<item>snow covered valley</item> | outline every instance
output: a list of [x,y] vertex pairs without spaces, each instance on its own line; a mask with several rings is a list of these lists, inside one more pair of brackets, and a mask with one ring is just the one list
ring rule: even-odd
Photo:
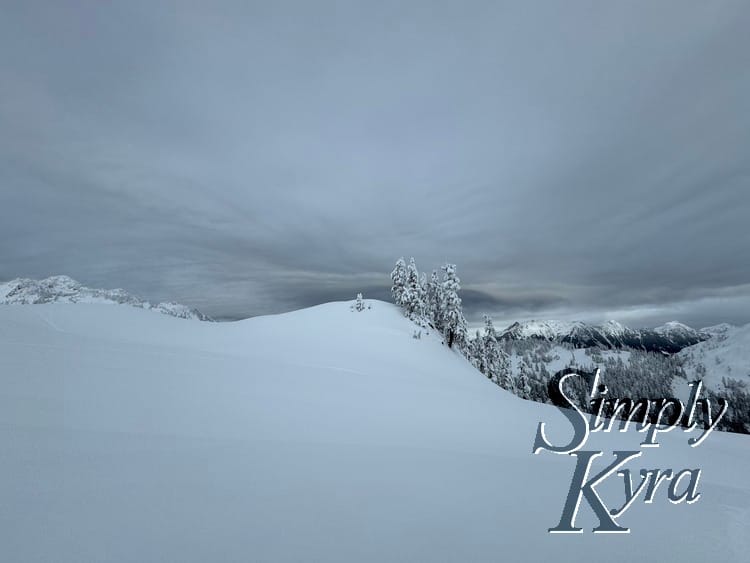
[[[598,520],[584,499],[576,521],[583,534],[548,534],[547,529],[558,525],[576,461],[573,456],[531,452],[538,423],[545,420],[551,441],[566,442],[571,426],[556,408],[517,398],[486,379],[460,355],[444,346],[435,334],[413,339],[414,326],[395,306],[371,300],[372,308],[356,313],[343,301],[285,314],[222,324],[180,319],[139,308],[85,303],[0,306],[0,520],[0,559],[10,562],[402,561],[662,561],[747,560],[750,549],[750,436],[715,432],[700,447],[691,448],[682,429],[660,436],[660,446],[627,465],[636,476],[640,468],[702,468],[697,503],[670,504],[665,484],[650,505],[638,500],[617,522],[632,529],[630,534],[592,534]],[[596,468],[610,464],[613,450],[636,449],[644,434],[592,434],[586,447],[605,451]],[[610,507],[622,505],[623,479],[614,475],[597,488]]]

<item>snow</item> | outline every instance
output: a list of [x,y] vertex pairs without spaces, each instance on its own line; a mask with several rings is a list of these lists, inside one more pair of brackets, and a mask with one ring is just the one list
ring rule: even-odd
[[719,390],[723,389],[722,378],[730,378],[738,380],[750,386],[750,324],[740,327],[736,327],[724,324],[702,330],[708,334],[713,335],[710,339],[680,351],[679,356],[685,360],[684,369],[690,378],[700,377],[697,366],[701,365],[705,367],[704,383],[711,388]]
[[654,331],[661,335],[668,336],[673,333],[692,333],[696,331],[694,329],[682,323],[675,321],[670,321],[653,329]]
[[611,335],[620,336],[628,332],[629,329],[620,323],[614,320],[608,320],[601,327],[606,333]]
[[532,321],[516,322],[501,332],[501,336],[516,340],[534,338],[544,339],[550,341],[566,341],[581,345],[590,345],[594,342],[614,348],[628,347],[645,348],[652,351],[663,351],[671,353],[710,337],[710,333],[698,331],[678,322],[672,321],[654,329],[631,329],[612,319],[600,325],[591,325],[578,321],[571,322],[550,320],[546,321],[534,320]]
[[549,340],[553,340],[571,333],[575,329],[584,326],[583,323],[575,321],[570,322],[555,320],[531,320],[520,323],[516,323],[507,328],[506,331],[517,328],[517,337],[524,338],[530,338],[535,337]]
[[583,332],[593,330],[599,330],[606,335],[613,336],[621,336],[632,330],[613,320],[608,320],[603,324],[598,326],[594,325],[588,325],[580,321],[540,320],[532,320],[513,324],[506,331],[516,328],[515,333],[517,337],[524,338],[530,338],[534,337],[549,340],[553,340],[572,335],[577,332]]
[[[662,491],[651,505],[637,502],[619,521],[633,529],[629,535],[592,535],[596,519],[584,501],[578,519],[584,535],[550,535],[547,528],[557,525],[575,462],[573,457],[530,453],[538,421],[546,421],[552,441],[565,441],[569,423],[555,408],[515,398],[487,380],[434,334],[413,339],[414,325],[390,304],[368,299],[371,310],[350,312],[351,303],[332,303],[287,314],[229,323],[188,322],[134,307],[55,303],[0,308],[0,437],[4,452],[0,466],[0,541],[4,561],[183,561],[474,561],[630,561],[646,552],[648,560],[700,561],[716,557],[740,561],[748,558],[750,515],[750,438],[715,432],[700,448],[689,448],[681,430],[660,436],[662,447],[647,452],[630,469],[702,467],[698,503],[671,505]],[[643,434],[592,435],[588,448],[605,450],[602,467],[615,449],[635,449]],[[610,481],[598,489],[613,506],[622,502],[622,480]]]
[[94,289],[84,286],[68,276],[58,275],[39,280],[22,278],[0,283],[0,304],[13,305],[19,305],[53,303],[70,303],[123,304],[135,307],[154,310],[164,314],[185,319],[210,320],[207,316],[196,310],[180,304],[171,302],[152,304],[128,293],[122,289]]
[[701,329],[700,332],[712,338],[715,338],[720,340],[725,338],[728,334],[734,331],[736,327],[733,325],[726,323],[720,323],[720,324],[707,327]]

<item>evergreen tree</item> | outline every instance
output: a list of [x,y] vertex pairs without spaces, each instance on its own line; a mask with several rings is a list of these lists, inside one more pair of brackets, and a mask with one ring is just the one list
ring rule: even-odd
[[484,348],[484,342],[479,330],[477,330],[475,336],[468,345],[469,361],[481,372],[491,378],[491,375],[487,373],[487,369]]
[[513,390],[514,386],[512,375],[510,356],[501,349],[500,350],[498,372],[497,380],[499,385],[505,389]]
[[413,257],[412,256],[406,270],[406,275],[405,288],[402,297],[404,312],[407,317],[421,324],[424,324],[425,308],[425,297],[419,274]]
[[484,333],[481,339],[482,343],[482,348],[485,365],[486,375],[496,383],[504,388],[508,389],[512,389],[512,381],[510,378],[510,362],[508,356],[503,350],[497,338],[497,334],[490,316],[484,315],[485,326]]
[[360,312],[364,310],[365,308],[365,304],[363,298],[362,293],[358,293],[356,299],[356,301],[354,307],[356,311]]
[[443,308],[443,294],[442,285],[439,279],[437,270],[433,270],[430,280],[427,284],[426,291],[426,314],[435,329],[442,332],[443,326]]
[[419,285],[422,296],[423,302],[423,315],[429,319],[429,315],[427,298],[428,292],[427,293],[428,284],[426,274],[422,272],[419,279]]
[[500,373],[500,350],[498,346],[495,329],[490,316],[484,315],[485,326],[482,338],[482,348],[486,369],[486,375],[498,384]]
[[530,383],[529,371],[527,367],[523,365],[520,372],[519,376],[516,381],[515,390],[515,394],[524,399],[530,399],[532,390]]
[[403,307],[407,276],[406,264],[403,257],[398,259],[391,275],[392,284],[391,291],[395,306]]
[[458,293],[460,290],[460,280],[456,274],[456,266],[452,264],[446,264],[443,268],[444,272],[443,287],[442,311],[443,333],[450,348],[456,343],[460,350],[465,343],[467,334],[466,323],[462,310],[462,302]]

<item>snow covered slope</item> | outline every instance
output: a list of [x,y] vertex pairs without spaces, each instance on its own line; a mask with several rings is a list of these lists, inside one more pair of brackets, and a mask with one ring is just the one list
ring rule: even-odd
[[722,378],[733,378],[750,386],[750,324],[740,327],[723,324],[708,328],[703,330],[712,335],[710,339],[685,349],[678,354],[684,361],[684,368],[689,377],[693,378],[698,377],[703,378],[707,385],[717,389],[721,388]]
[[196,310],[177,303],[169,302],[152,304],[128,293],[121,289],[113,289],[109,290],[88,288],[68,276],[61,275],[39,280],[19,278],[6,282],[0,283],[0,304],[40,304],[56,302],[61,303],[84,303],[125,304],[141,308],[152,309],[168,315],[187,319],[210,320],[207,316]]
[[[575,462],[574,457],[530,453],[538,421],[547,421],[550,439],[559,443],[569,438],[569,423],[555,408],[515,398],[487,380],[432,335],[412,339],[413,325],[392,305],[372,300],[372,309],[352,313],[348,303],[332,303],[288,314],[228,323],[189,323],[136,308],[52,303],[30,307],[0,307],[0,543],[3,561],[107,562],[422,561],[631,561],[645,555],[653,561],[745,560],[750,552],[750,438],[716,432],[698,449],[687,447],[687,435],[678,430],[662,437],[662,447],[647,452],[630,469],[702,467],[698,503],[671,505],[661,490],[652,505],[637,502],[619,521],[633,530],[629,535],[592,535],[596,519],[584,500],[577,523],[585,529],[583,535],[551,535],[546,530],[558,523]],[[606,450],[598,468],[610,463],[613,449],[635,449],[643,434],[593,434],[586,448]],[[622,504],[622,479],[598,487],[610,506]]]

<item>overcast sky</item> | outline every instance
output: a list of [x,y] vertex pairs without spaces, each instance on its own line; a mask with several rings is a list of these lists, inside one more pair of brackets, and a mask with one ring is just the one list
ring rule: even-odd
[[204,2],[4,1],[0,17],[0,279],[67,274],[92,287],[122,287],[147,299],[181,301],[222,319],[283,311],[356,295],[387,298],[391,266],[399,256],[415,256],[419,268],[430,271],[447,260],[457,264],[469,318],[490,312],[500,325],[525,318],[613,319],[644,327],[675,319],[695,325],[750,322],[750,4],[746,1],[538,2],[330,1]]

